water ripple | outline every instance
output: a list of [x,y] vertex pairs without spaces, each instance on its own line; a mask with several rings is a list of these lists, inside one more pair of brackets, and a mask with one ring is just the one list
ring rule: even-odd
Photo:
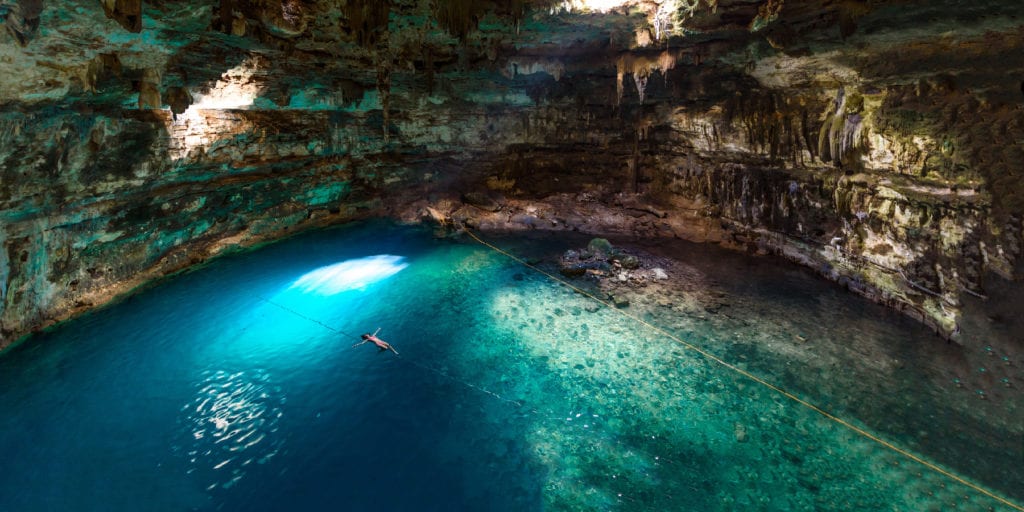
[[282,443],[281,437],[273,435],[278,431],[285,397],[280,387],[273,384],[268,373],[260,368],[233,372],[221,370],[204,372],[200,381],[196,383],[196,392],[192,401],[181,408],[182,437],[189,440],[180,450],[188,459],[188,473],[199,476],[208,492],[220,488],[230,488],[242,479],[254,464],[264,464],[279,453]]

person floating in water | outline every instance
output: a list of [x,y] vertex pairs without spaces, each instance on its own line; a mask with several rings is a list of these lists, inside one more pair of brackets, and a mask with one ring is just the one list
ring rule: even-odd
[[376,336],[381,330],[379,327],[373,334],[366,333],[361,335],[363,341],[352,346],[354,347],[369,342],[374,343],[381,351],[385,351],[389,350],[393,352],[397,355],[400,354],[390,344],[382,340]]

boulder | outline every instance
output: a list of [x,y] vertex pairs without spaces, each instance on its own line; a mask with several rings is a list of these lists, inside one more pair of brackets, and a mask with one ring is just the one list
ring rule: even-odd
[[622,268],[627,269],[636,269],[640,267],[640,263],[639,258],[633,255],[625,254],[620,253],[620,254],[615,256],[612,261],[618,263]]
[[588,251],[597,255],[610,255],[614,251],[612,244],[607,239],[601,238],[593,238],[588,244],[587,249]]

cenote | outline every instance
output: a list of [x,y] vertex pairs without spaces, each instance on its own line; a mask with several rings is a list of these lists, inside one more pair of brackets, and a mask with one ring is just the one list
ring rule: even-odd
[[[1000,355],[967,354],[918,325],[790,265],[689,244],[645,248],[621,242],[670,276],[638,288],[622,309],[608,307],[467,237],[438,238],[422,228],[371,222],[301,234],[256,250],[228,255],[30,338],[0,356],[0,510],[916,510],[1008,510],[1011,506],[895,452],[701,355],[635,320],[643,320],[778,386],[982,489],[1012,500],[1021,500],[1019,395],[993,387],[986,400],[959,383],[981,360],[998,376]],[[562,252],[587,244],[588,237],[491,236],[488,240],[552,273]],[[401,355],[354,343],[376,329]],[[595,285],[582,277],[572,284],[588,291]]]

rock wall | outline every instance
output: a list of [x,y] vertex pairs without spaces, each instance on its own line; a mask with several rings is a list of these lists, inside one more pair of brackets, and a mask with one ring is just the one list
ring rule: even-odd
[[[92,113],[67,113],[63,109],[5,116],[2,146],[3,244],[0,326],[5,344],[24,333],[92,307],[149,280],[199,262],[236,244],[250,244],[288,234],[289,230],[326,223],[325,217],[351,218],[358,215],[358,209],[372,207],[372,198],[360,191],[353,172],[342,161],[313,157],[308,150],[308,143],[293,136],[265,133],[266,121],[257,114],[213,112],[200,122],[231,128],[216,135],[229,142],[183,160],[171,156],[182,151],[187,129],[174,123],[167,112],[155,111],[127,111],[116,117]],[[279,127],[284,120],[277,117],[272,124]]]
[[559,2],[449,3],[443,10],[429,2],[221,2],[219,7],[128,3],[121,7],[74,0],[17,16],[0,54],[0,248],[0,348],[34,330],[110,300],[122,292],[227,250],[277,238],[295,231],[379,214],[416,222],[434,217],[483,228],[574,230],[708,241],[759,254],[782,254],[859,293],[902,310],[956,340],[965,297],[984,299],[987,283],[1014,285],[1022,248],[1024,132],[1024,53],[1020,3],[772,1],[628,2],[607,12],[568,10]]
[[[905,94],[903,88],[893,87],[866,99],[841,88],[833,92],[832,105],[816,105],[812,98],[774,100],[766,113],[762,106],[709,119],[686,116],[674,125],[684,128],[672,135],[682,156],[653,158],[651,196],[668,202],[701,207],[708,216],[726,221],[734,243],[747,246],[753,252],[774,252],[818,270],[823,275],[860,294],[902,310],[947,336],[958,334],[961,296],[985,297],[983,278],[990,273],[1014,280],[1013,268],[1021,253],[1021,218],[1007,195],[995,197],[983,190],[987,177],[971,173],[983,165],[955,164],[967,167],[943,177],[956,150],[939,148],[921,132],[909,137],[891,129],[893,98]],[[705,133],[719,134],[717,138],[701,136]]]

